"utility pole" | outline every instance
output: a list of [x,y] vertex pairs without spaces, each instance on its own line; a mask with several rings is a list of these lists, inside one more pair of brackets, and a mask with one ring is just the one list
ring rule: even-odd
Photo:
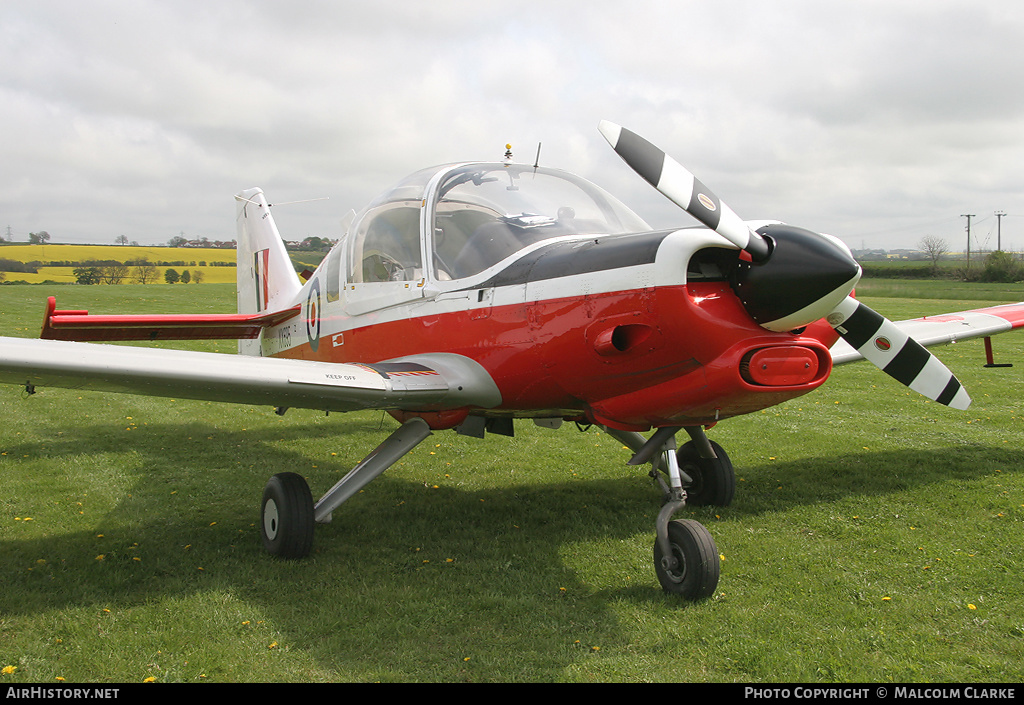
[[967,234],[967,268],[970,269],[970,240],[971,218],[975,217],[975,214],[962,214],[961,217],[967,218],[967,224],[966,228]]
[[1002,251],[1001,244],[1001,218],[1007,214],[1002,211],[996,211],[995,215],[997,218],[997,249]]

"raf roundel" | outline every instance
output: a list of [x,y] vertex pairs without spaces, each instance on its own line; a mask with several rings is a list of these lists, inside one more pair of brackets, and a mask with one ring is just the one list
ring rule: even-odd
[[306,322],[307,338],[311,347],[314,352],[318,349],[320,334],[320,313],[321,301],[319,280],[314,279],[311,284],[307,297],[307,313]]

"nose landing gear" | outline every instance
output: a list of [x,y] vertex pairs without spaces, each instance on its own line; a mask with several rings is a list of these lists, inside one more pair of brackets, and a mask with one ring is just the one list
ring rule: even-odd
[[[714,488],[710,498],[729,502],[735,487],[731,464],[717,445],[712,445],[700,428],[685,428],[693,440],[677,452],[675,435],[681,427],[662,427],[641,444],[642,438],[619,432],[611,434],[634,448],[636,452],[629,464],[638,466],[650,461],[654,467],[652,473],[661,483],[667,499],[656,520],[656,539],[654,547],[655,571],[663,590],[690,600],[706,599],[714,594],[720,575],[720,558],[712,537],[703,525],[693,520],[671,520],[672,515],[687,504],[687,496],[680,462],[688,462],[687,469],[695,475],[686,476],[686,485],[709,484]],[[667,485],[659,476],[659,466],[667,476]],[[708,493],[702,490],[702,495],[708,500]]]

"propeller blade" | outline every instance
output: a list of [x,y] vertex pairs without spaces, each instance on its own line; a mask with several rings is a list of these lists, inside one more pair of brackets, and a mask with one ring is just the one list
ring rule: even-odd
[[941,361],[890,321],[852,297],[847,297],[825,320],[855,349],[867,360],[904,385],[939,403],[961,410],[967,409],[972,401],[959,381]]
[[766,260],[771,250],[769,242],[746,225],[732,210],[691,173],[666,153],[637,134],[608,121],[600,121],[599,130],[620,157],[635,171],[664,195],[681,207],[703,224],[749,254],[755,262]]

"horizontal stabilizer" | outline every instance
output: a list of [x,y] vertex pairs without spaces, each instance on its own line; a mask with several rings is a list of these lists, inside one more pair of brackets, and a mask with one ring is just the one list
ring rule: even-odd
[[137,341],[219,339],[256,339],[264,327],[275,325],[291,318],[300,312],[300,306],[274,312],[255,314],[161,314],[129,315],[91,315],[85,310],[57,310],[55,297],[49,297],[41,337],[45,339],[73,341]]

